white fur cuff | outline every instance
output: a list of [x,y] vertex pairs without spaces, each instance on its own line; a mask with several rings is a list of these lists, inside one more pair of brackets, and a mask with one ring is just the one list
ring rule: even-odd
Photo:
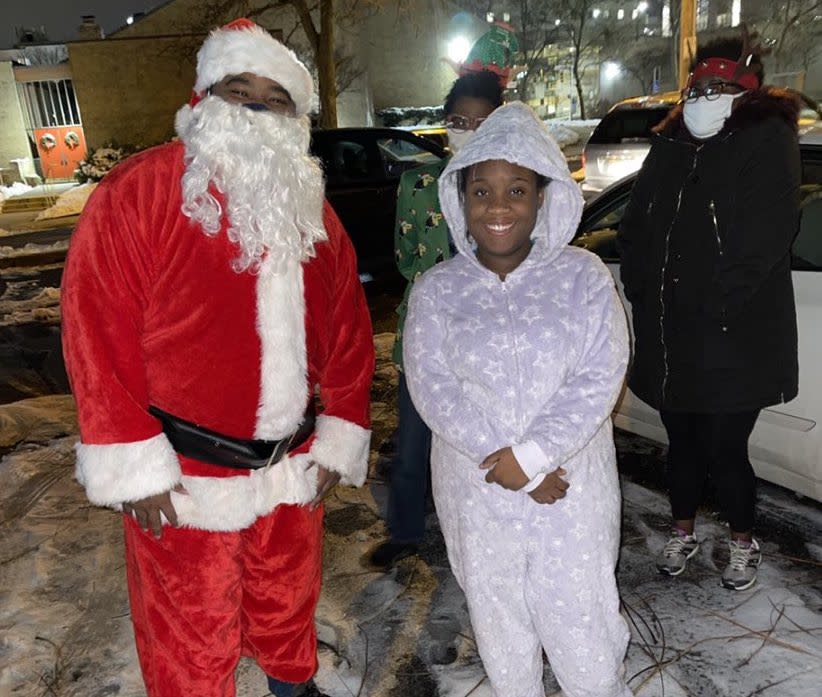
[[96,505],[118,507],[125,501],[133,501],[172,489],[181,480],[181,472],[177,455],[163,433],[143,441],[102,445],[89,445],[81,443],[76,444],[77,461],[75,475],[79,483],[84,486],[89,500]]
[[360,486],[364,483],[367,472],[370,440],[371,432],[349,421],[335,417],[321,415],[317,418],[316,439],[309,453],[310,458],[319,465],[342,475],[341,484]]

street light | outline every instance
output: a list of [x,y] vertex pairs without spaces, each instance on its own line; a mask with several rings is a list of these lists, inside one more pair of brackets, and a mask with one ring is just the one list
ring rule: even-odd
[[603,76],[605,80],[610,82],[614,80],[620,76],[622,71],[621,66],[617,63],[608,61],[602,64]]
[[453,38],[448,42],[447,49],[448,56],[454,63],[462,63],[467,57],[471,48],[471,44],[468,39],[463,36],[458,36]]

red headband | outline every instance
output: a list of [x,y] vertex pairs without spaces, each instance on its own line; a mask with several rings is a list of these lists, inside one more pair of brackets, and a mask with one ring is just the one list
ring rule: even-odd
[[689,86],[696,80],[707,76],[714,77],[718,77],[728,82],[733,82],[749,90],[758,89],[760,86],[760,82],[757,76],[751,72],[745,72],[737,77],[741,67],[738,62],[723,58],[712,57],[701,61],[696,65],[691,74],[688,82]]

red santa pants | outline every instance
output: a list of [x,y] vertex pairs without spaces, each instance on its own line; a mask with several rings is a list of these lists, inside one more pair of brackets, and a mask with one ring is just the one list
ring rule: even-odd
[[253,657],[268,675],[285,682],[303,682],[315,674],[317,665],[314,613],[320,592],[322,540],[322,508],[312,511],[308,507],[283,505],[240,532],[214,532],[165,526],[160,540],[141,530],[130,516],[124,516],[128,587],[137,648],[148,697],[235,697],[234,672],[241,654]]

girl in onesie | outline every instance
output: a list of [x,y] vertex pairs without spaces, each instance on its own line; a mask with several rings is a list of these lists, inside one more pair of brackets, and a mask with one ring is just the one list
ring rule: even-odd
[[517,101],[495,110],[445,169],[439,183],[440,201],[459,254],[425,273],[412,291],[405,333],[404,357],[408,386],[416,407],[433,432],[432,461],[433,492],[453,571],[465,593],[477,643],[495,697],[544,697],[542,655],[544,649],[565,697],[630,697],[623,675],[629,632],[620,614],[615,572],[619,544],[620,496],[610,415],[622,387],[629,351],[625,315],[608,270],[594,254],[568,245],[578,224],[584,202],[559,148],[531,109]]

